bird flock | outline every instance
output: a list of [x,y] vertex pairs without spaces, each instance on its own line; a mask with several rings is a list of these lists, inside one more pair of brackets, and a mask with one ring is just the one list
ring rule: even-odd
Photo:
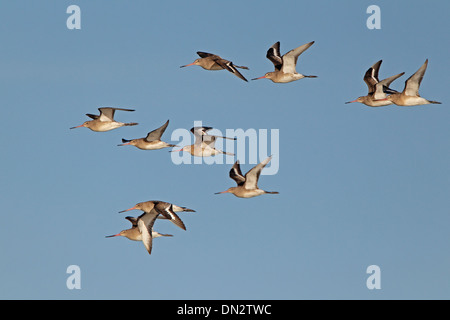
[[[379,81],[379,71],[382,60],[375,63],[365,73],[363,79],[368,87],[368,94],[346,103],[359,102],[371,107],[378,107],[394,104],[400,106],[411,106],[427,104],[440,104],[440,102],[425,99],[419,95],[419,87],[428,65],[428,58],[419,69],[405,81],[404,90],[400,92],[390,88],[392,82],[405,74],[403,72]],[[121,213],[139,209],[143,213],[137,217],[125,217],[132,225],[130,229],[126,229],[117,234],[107,236],[107,238],[122,236],[134,241],[142,241],[148,253],[151,254],[153,238],[173,236],[159,233],[153,229],[156,219],[164,219],[169,220],[181,229],[186,230],[186,226],[176,212],[195,212],[195,210],[158,200],[152,200],[139,203],[128,209],[119,212]],[[280,42],[276,42],[268,49],[266,56],[274,65],[275,70],[253,80],[268,79],[275,83],[286,83],[299,80],[303,78],[317,78],[313,75],[304,75],[296,71],[296,67],[299,56],[315,43],[312,41],[289,51],[281,56],[280,51]],[[258,181],[262,170],[271,161],[272,155],[248,171],[244,176],[241,171],[239,159],[236,161],[229,172],[229,176],[238,185],[214,194],[230,193],[239,198],[249,198],[267,194],[279,194],[275,191],[266,191],[258,188]],[[211,135],[207,133],[214,128],[206,127],[194,127],[190,129],[195,138],[194,144],[185,146],[180,149],[173,150],[169,152],[187,152],[196,157],[208,157],[223,154],[231,156],[236,155],[215,148],[216,138],[236,140],[236,138]],[[115,111],[123,111],[132,112],[136,110],[130,109],[107,107],[99,107],[99,115],[85,114],[92,119],[70,129],[85,127],[96,132],[105,132],[125,126],[135,126],[139,123],[125,123],[114,120]],[[249,82],[237,69],[249,70],[248,67],[236,65],[232,62],[222,58],[218,55],[199,51],[197,53],[200,57],[190,64],[184,65],[179,68],[197,65],[206,70],[227,70],[244,81]],[[162,126],[147,133],[146,137],[133,139],[122,139],[120,146],[130,145],[143,150],[153,150],[180,147],[160,140],[169,124],[169,119]]]

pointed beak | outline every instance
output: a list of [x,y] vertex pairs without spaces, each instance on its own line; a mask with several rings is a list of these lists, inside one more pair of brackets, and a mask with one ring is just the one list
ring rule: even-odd
[[225,190],[227,191],[217,192],[213,194],[219,194],[228,193],[231,191]]
[[186,65],[180,66],[180,68],[189,67],[187,66],[192,66],[196,63],[191,63]]
[[168,152],[179,152],[184,150],[182,149],[178,149],[176,150],[172,150]]
[[267,76],[263,76],[261,77],[250,79],[252,80],[265,79],[266,77]]
[[85,126],[83,124],[78,126],[73,127],[69,128],[72,129],[79,128]]
[[357,102],[357,100],[355,100],[346,102],[344,103],[347,104]]
[[134,210],[137,208],[135,206],[131,208],[124,210],[118,212],[120,213],[126,212],[129,211]]
[[119,236],[120,236],[120,233],[115,235],[106,236],[104,237],[109,238]]
[[129,145],[132,143],[130,142],[126,142],[128,143],[118,144],[118,146],[122,146]]

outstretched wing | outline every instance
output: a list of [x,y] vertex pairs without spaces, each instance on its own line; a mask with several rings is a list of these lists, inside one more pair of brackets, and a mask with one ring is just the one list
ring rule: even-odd
[[220,57],[214,54],[203,52],[198,51],[197,53],[201,58],[205,58],[209,57],[214,58],[220,58]]
[[138,219],[134,217],[128,216],[124,218],[126,219],[132,223],[132,227],[137,227],[137,223]]
[[392,76],[383,80],[379,82],[375,85],[375,91],[373,94],[373,98],[376,99],[382,99],[386,98],[386,93],[391,94],[396,93],[398,92],[394,90],[389,88],[389,85],[395,80],[404,74],[404,72],[401,73],[393,76]]
[[230,178],[232,178],[237,184],[239,186],[243,185],[245,182],[245,178],[241,172],[239,160],[237,160],[231,169],[229,173]]
[[148,133],[145,139],[148,142],[160,140],[167,127],[169,123],[169,120],[167,120],[167,122],[159,128],[152,131]]
[[409,78],[406,80],[405,84],[404,93],[408,96],[419,96],[419,88],[424,75],[427,68],[428,60],[428,58],[423,65]]
[[151,212],[142,214],[137,220],[137,226],[142,236],[142,241],[147,250],[149,254],[151,254],[152,248],[152,229],[155,221],[159,213],[153,210]]
[[195,142],[195,144],[201,144],[203,141],[203,136],[208,135],[207,132],[208,131],[214,128],[210,127],[194,127],[189,130],[194,134],[194,135],[196,139]]
[[236,68],[232,62],[224,59],[218,59],[214,61],[218,64],[218,65],[232,73],[241,79],[247,82],[249,81],[236,69]]
[[367,84],[368,88],[368,93],[371,94],[375,92],[375,85],[379,82],[378,75],[380,66],[382,62],[382,60],[380,60],[377,62],[368,69],[365,74],[363,79],[366,84]]
[[314,44],[314,41],[311,42],[303,45],[291,50],[282,57],[283,64],[282,65],[282,72],[285,73],[296,73],[296,64],[299,56],[311,46]]
[[270,61],[274,64],[275,70],[281,70],[283,62],[282,58],[280,54],[280,42],[278,41],[268,49],[266,56]]
[[115,108],[109,107],[102,107],[97,109],[100,111],[100,121],[114,121],[114,114],[116,110],[127,111],[136,111],[132,109]]
[[155,211],[164,216],[171,221],[176,225],[184,230],[186,230],[186,228],[183,222],[173,210],[173,205],[169,203],[165,202],[158,202],[152,211]]
[[260,177],[261,171],[270,161],[272,157],[273,156],[271,156],[266,159],[247,172],[245,176],[245,181],[244,185],[245,189],[258,189],[257,185],[259,177]]

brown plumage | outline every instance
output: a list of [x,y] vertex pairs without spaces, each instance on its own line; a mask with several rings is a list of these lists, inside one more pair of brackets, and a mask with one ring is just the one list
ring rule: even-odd
[[232,62],[222,58],[220,56],[213,54],[199,51],[197,53],[201,58],[195,60],[193,63],[181,66],[180,68],[189,67],[187,66],[197,65],[201,67],[206,70],[222,70],[224,69],[232,73],[241,79],[247,82],[248,80],[235,68],[239,68],[248,70],[248,67],[234,65]]

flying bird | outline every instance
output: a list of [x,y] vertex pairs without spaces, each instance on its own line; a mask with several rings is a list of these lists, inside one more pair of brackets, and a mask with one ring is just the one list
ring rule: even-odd
[[428,62],[428,58],[423,65],[411,76],[405,81],[405,85],[404,90],[400,93],[395,93],[387,97],[388,100],[399,106],[411,106],[429,104],[441,104],[441,102],[434,101],[425,99],[419,95],[419,88],[424,75],[427,68]]
[[156,210],[162,214],[156,217],[160,219],[168,219],[176,225],[186,231],[186,228],[182,220],[178,216],[175,212],[196,212],[193,210],[185,207],[181,207],[173,204],[161,201],[156,201],[152,200],[152,201],[141,202],[130,208],[119,212],[121,213],[133,210],[140,210],[149,213]]
[[232,140],[236,140],[236,138],[223,137],[223,136],[210,135],[206,132],[214,128],[210,127],[194,127],[189,130],[195,135],[195,140],[194,144],[185,146],[178,150],[174,150],[170,152],[178,152],[182,151],[189,152],[192,156],[205,157],[213,156],[219,154],[224,154],[234,156],[234,153],[225,152],[215,148],[215,142],[217,138],[227,139]]
[[260,189],[257,185],[262,169],[267,165],[272,158],[272,155],[247,172],[244,177],[241,171],[239,161],[236,161],[229,173],[230,178],[231,178],[237,183],[237,187],[231,187],[225,191],[215,193],[215,194],[230,193],[238,197],[243,198],[249,198],[257,196],[264,194],[277,194],[280,192],[266,191]]
[[362,103],[368,106],[375,107],[386,106],[392,104],[392,102],[386,99],[388,94],[398,93],[396,91],[389,88],[390,84],[395,80],[400,77],[404,74],[404,72],[390,77],[383,80],[379,81],[378,75],[382,60],[379,60],[367,70],[364,76],[363,81],[367,84],[368,88],[368,95],[359,97],[355,100],[346,102],[346,104],[351,103],[357,102]]
[[149,132],[145,138],[131,139],[133,140],[122,139],[123,143],[118,145],[119,146],[131,145],[136,147],[142,150],[155,150],[164,148],[169,147],[177,147],[177,145],[169,144],[165,142],[161,141],[161,137],[165,131],[169,123],[168,119],[167,122],[159,128]]
[[296,66],[298,58],[301,54],[314,44],[314,41],[303,45],[291,50],[282,56],[280,54],[280,42],[276,42],[275,44],[271,46],[267,52],[266,56],[274,65],[275,71],[266,73],[264,76],[257,78],[251,80],[264,79],[269,79],[276,83],[286,83],[298,80],[304,78],[315,78],[318,76],[309,75],[305,75],[301,74],[296,71]]
[[249,81],[235,68],[239,68],[248,70],[248,67],[242,66],[237,66],[233,64],[233,62],[224,59],[217,55],[200,51],[196,53],[202,58],[200,58],[195,60],[193,63],[181,66],[180,68],[196,65],[200,66],[204,69],[209,70],[221,70],[225,69],[232,73],[244,81]]
[[119,108],[106,107],[102,107],[97,109],[100,111],[100,115],[86,114],[89,117],[94,120],[87,121],[82,124],[78,126],[72,127],[69,129],[73,129],[83,127],[89,128],[90,130],[98,132],[103,132],[108,131],[124,126],[131,126],[138,125],[138,123],[126,123],[118,122],[114,120],[114,114],[116,110],[127,111],[131,112],[136,110]]
[[173,208],[167,208],[164,203],[157,203],[154,207],[150,212],[145,212],[137,218],[131,217],[126,217],[132,224],[132,228],[124,230],[117,234],[109,236],[106,236],[107,238],[119,236],[123,236],[131,240],[136,241],[142,241],[149,254],[151,254],[152,248],[152,239],[157,237],[166,236],[173,236],[168,234],[161,234],[153,230],[153,226],[158,215],[163,214],[168,214]]

